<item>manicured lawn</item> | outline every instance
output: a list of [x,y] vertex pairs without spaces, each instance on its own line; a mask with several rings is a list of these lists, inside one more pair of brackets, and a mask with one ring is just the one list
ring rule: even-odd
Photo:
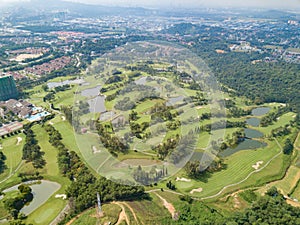
[[[25,135],[22,133],[19,134],[5,139],[1,139],[3,149],[1,150],[0,151],[2,151],[6,157],[5,164],[8,167],[1,173],[0,178],[0,182],[7,178],[8,177],[13,174],[16,169],[21,162],[22,158],[22,149],[25,142]],[[22,139],[22,141],[17,146],[17,137],[23,138]]]
[[58,166],[57,161],[57,155],[58,151],[49,143],[49,137],[47,133],[44,128],[40,125],[36,125],[32,128],[35,134],[42,151],[45,153],[43,157],[46,161],[45,167],[41,170],[41,174],[42,174],[44,178],[62,184],[61,188],[52,196],[40,207],[36,210],[33,213],[29,214],[27,221],[33,224],[49,224],[60,212],[65,206],[67,202],[66,200],[55,198],[55,194],[64,194],[65,190],[67,186],[70,182],[67,178],[61,176]]
[[290,113],[287,113],[283,115],[275,122],[271,125],[266,127],[258,127],[257,129],[262,132],[266,135],[270,134],[272,130],[281,126],[283,126],[287,124],[289,124],[290,121],[293,120],[293,116],[296,114],[292,112],[288,112]]
[[[26,221],[30,224],[30,223],[39,225],[50,224],[56,217],[61,211],[65,206],[67,202],[66,200],[58,199],[53,196],[49,198],[45,204],[44,204],[32,213],[29,215]],[[63,193],[64,192],[58,191],[59,193]]]
[[[270,142],[268,147],[262,149],[252,150],[244,150],[236,153],[232,155],[228,158],[225,158],[224,162],[227,166],[227,168],[221,171],[213,173],[210,177],[208,177],[202,181],[193,180],[190,182],[185,182],[181,181],[175,182],[177,188],[181,191],[187,194],[193,189],[199,188],[203,188],[203,192],[194,192],[193,196],[198,197],[203,197],[213,195],[217,193],[225,186],[231,184],[236,183],[244,179],[250,172],[255,171],[252,167],[256,162],[261,160],[265,163],[277,153],[280,151],[278,147],[275,142]],[[266,170],[268,171],[270,166],[270,165],[260,172],[260,177],[264,177],[262,173]],[[184,171],[181,171],[177,176],[182,177],[180,176],[187,177],[184,175]],[[245,184],[243,183],[234,187],[235,189],[240,187]],[[272,170],[274,168],[270,168]]]
[[47,133],[44,128],[39,125],[35,125],[32,129],[34,132],[38,141],[38,143],[40,146],[43,152],[45,153],[44,158],[46,161],[47,162],[43,170],[43,173],[48,175],[51,176],[59,176],[59,171],[57,163],[57,149],[52,146],[49,142],[49,138]]

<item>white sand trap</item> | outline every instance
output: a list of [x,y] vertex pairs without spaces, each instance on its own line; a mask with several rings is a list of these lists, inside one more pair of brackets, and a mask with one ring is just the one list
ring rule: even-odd
[[54,125],[54,124],[51,120],[49,123],[50,125]]
[[201,188],[194,189],[190,191],[190,194],[193,194],[195,192],[199,192],[199,193],[203,191],[203,188],[199,187]]
[[66,194],[57,194],[56,193],[55,198],[62,198],[63,200],[67,199],[67,198]]
[[198,109],[205,108],[203,106],[197,106],[196,109]]
[[19,145],[23,139],[21,137],[17,137],[17,144],[15,145]]
[[3,147],[0,143],[0,150],[4,149],[3,148]]
[[60,117],[62,118],[62,121],[65,121],[66,120],[65,116]]
[[258,170],[260,166],[263,162],[264,161],[260,161],[256,162],[257,163],[251,166],[256,170]]
[[102,150],[99,150],[95,147],[97,146],[92,146],[93,155],[94,154],[102,152],[100,151]]
[[177,177],[176,180],[177,181],[190,182],[192,181],[189,179]]

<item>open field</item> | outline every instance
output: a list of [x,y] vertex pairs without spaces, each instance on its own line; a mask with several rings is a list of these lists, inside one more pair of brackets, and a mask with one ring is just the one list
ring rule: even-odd
[[[241,181],[250,173],[255,170],[251,167],[259,160],[266,162],[270,159],[276,154],[280,151],[274,142],[270,142],[268,147],[262,149],[252,150],[246,150],[238,152],[232,155],[228,158],[225,158],[224,162],[227,166],[227,168],[221,171],[213,173],[212,175],[203,181],[199,181],[193,180],[190,182],[183,182],[179,181],[175,183],[179,190],[180,190],[187,194],[194,188],[203,188],[203,192],[195,192],[192,196],[199,197],[203,197],[212,195],[218,193],[224,186]],[[241,187],[238,184],[235,188]],[[268,170],[268,167],[265,169]],[[181,177],[180,175],[177,176]]]
[[171,218],[171,216],[167,210],[168,209],[164,208],[163,203],[156,195],[151,193],[151,197],[152,199],[151,201],[147,200],[138,201],[128,202],[127,203],[134,211],[136,214],[138,221],[139,221],[143,224],[163,224],[159,221],[163,221],[164,218]]
[[121,212],[121,207],[116,204],[110,203],[111,204],[106,204],[102,205],[102,209],[104,213],[104,216],[100,218],[97,218],[97,212],[95,208],[94,208],[87,210],[83,213],[71,223],[68,224],[76,225],[87,224],[85,225],[92,224],[105,224],[109,222],[112,224],[116,224],[118,220],[119,216],[119,215]]
[[49,224],[59,213],[65,206],[67,201],[60,198],[54,198],[55,194],[63,194],[66,188],[69,183],[68,179],[60,175],[57,163],[57,150],[48,142],[49,138],[47,133],[41,125],[36,125],[32,128],[35,134],[42,151],[45,153],[44,156],[46,163],[45,167],[41,171],[42,176],[43,174],[44,179],[57,182],[57,183],[61,184],[61,188],[52,196],[40,207],[36,210],[33,213],[29,214],[27,221],[33,224]]
[[[2,151],[6,157],[5,164],[7,167],[0,176],[0,184],[2,183],[16,172],[16,171],[22,160],[22,149],[25,142],[25,135],[21,133],[19,134],[2,140],[2,148],[4,149],[0,150],[1,151]],[[18,137],[22,138],[22,141],[17,145],[18,140],[17,139]]]
[[281,126],[284,126],[285,124],[289,124],[290,121],[293,120],[293,116],[296,114],[292,112],[288,112],[290,113],[287,113],[283,115],[275,122],[271,125],[266,127],[258,127],[257,129],[262,132],[266,135],[270,134],[272,130]]

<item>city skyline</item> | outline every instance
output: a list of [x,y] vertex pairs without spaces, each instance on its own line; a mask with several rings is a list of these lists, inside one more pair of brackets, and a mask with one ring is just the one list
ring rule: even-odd
[[[146,7],[159,8],[163,7],[176,8],[203,8],[207,7],[216,8],[227,8],[225,7],[234,8],[262,8],[279,9],[300,10],[300,0],[289,0],[285,1],[275,0],[266,0],[262,1],[258,0],[248,1],[247,2],[236,0],[188,0],[184,2],[177,0],[155,0],[149,1],[143,0],[139,1],[135,0],[112,0],[108,1],[102,0],[65,0],[63,1],[78,2],[88,4],[93,4],[113,6],[132,7]],[[31,0],[0,0],[0,6],[5,5],[11,3],[16,3],[20,2],[29,1]]]

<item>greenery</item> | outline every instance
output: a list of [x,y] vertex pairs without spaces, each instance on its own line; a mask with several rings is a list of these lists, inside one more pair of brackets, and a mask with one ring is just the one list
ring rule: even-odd
[[28,162],[32,162],[34,167],[37,168],[43,168],[46,163],[47,162],[43,159],[43,155],[44,153],[42,152],[34,133],[31,128],[25,128],[26,140],[26,142],[23,148],[23,155],[22,159],[26,160]]
[[23,208],[25,204],[33,200],[33,194],[30,192],[32,191],[30,187],[26,185],[22,184],[23,185],[18,186],[19,193],[16,197],[12,198],[9,198],[5,199],[4,204],[5,208],[9,211],[11,215],[14,219],[18,218],[19,211]]

